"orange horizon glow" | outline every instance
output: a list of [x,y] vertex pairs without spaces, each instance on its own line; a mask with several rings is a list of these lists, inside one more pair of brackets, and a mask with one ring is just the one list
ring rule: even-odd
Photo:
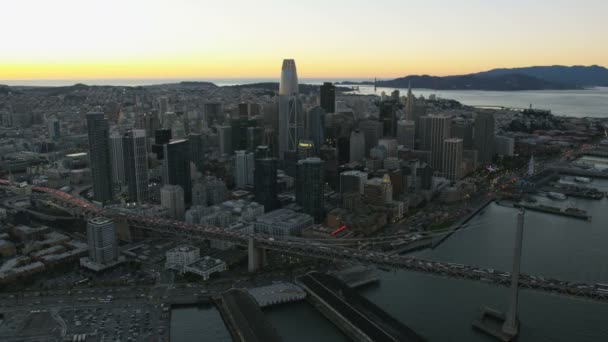
[[274,0],[236,0],[232,3],[184,0],[89,0],[35,1],[36,11],[32,11],[32,2],[7,2],[3,7],[5,27],[11,27],[11,33],[4,36],[0,51],[0,81],[29,80],[138,79],[200,79],[279,78],[282,58],[295,58],[299,78],[331,78],[388,79],[410,75],[459,75],[495,69],[542,65],[608,65],[608,44],[604,43],[608,25],[602,14],[608,12],[608,1],[584,0],[585,6],[574,6],[567,0],[540,0],[532,3],[522,0],[508,2],[490,1],[468,1],[457,4],[446,0],[430,0],[412,3],[395,0],[383,0],[377,5],[364,0],[310,0],[305,4]]

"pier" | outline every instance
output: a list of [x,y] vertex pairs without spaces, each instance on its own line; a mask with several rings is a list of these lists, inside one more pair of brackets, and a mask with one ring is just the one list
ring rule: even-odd
[[545,205],[533,205],[522,203],[514,203],[512,207],[519,208],[524,208],[528,210],[546,213],[569,217],[579,219],[587,220],[591,220],[591,216],[586,213],[586,211],[576,208],[570,208],[562,209],[558,207],[554,207]]
[[302,289],[294,284],[286,282],[279,282],[281,283],[276,283],[266,286],[258,287],[247,290],[252,297],[256,300],[260,307],[267,307],[269,306],[287,303],[303,300],[306,298],[306,292]]
[[327,318],[333,323],[345,334],[354,341],[368,342],[375,341],[416,342],[427,341],[411,329],[400,322],[333,276],[315,272],[296,278],[296,282],[308,293],[307,299]]
[[551,192],[561,193],[568,196],[589,199],[599,200],[605,197],[605,193],[601,192],[594,188],[588,187],[582,187],[573,185],[565,184],[559,184],[555,185],[546,186],[542,187],[542,191]]
[[282,341],[275,329],[266,318],[255,300],[246,290],[232,289],[219,296],[215,297],[214,301],[232,337],[233,341],[238,342],[275,342]]

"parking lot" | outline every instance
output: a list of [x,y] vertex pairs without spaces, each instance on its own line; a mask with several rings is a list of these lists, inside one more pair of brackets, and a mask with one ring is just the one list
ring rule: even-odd
[[123,305],[113,305],[109,307],[85,307],[61,310],[58,316],[65,321],[68,336],[80,334],[96,335],[96,340],[101,342],[122,341],[134,342],[141,341],[163,342],[168,341],[169,331],[169,314],[163,312],[162,308],[149,304],[127,304]]

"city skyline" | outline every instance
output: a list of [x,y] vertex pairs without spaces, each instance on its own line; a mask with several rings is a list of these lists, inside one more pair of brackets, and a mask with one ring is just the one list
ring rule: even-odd
[[[602,43],[606,25],[601,16],[608,8],[605,2],[590,0],[583,6],[572,7],[565,1],[541,1],[531,4],[520,1],[505,3],[471,1],[457,5],[439,0],[421,3],[384,2],[380,5],[361,2],[309,2],[305,5],[274,1],[238,2],[230,5],[183,0],[175,4],[160,0],[144,2],[92,1],[84,5],[74,0],[62,0],[51,3],[39,2],[34,13],[29,4],[14,2],[4,5],[4,13],[12,13],[4,20],[6,27],[19,28],[5,38],[0,59],[0,80],[163,78],[276,78],[278,64],[286,57],[298,61],[301,78],[329,77],[370,78],[375,77],[390,78],[413,74],[451,75],[471,73],[495,68],[553,64],[576,65],[608,65],[608,47]],[[584,22],[571,19],[585,17]],[[294,16],[302,19],[293,23]]]

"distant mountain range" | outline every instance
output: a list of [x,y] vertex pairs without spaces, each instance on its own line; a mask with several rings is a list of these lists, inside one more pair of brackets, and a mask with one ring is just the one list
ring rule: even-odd
[[[412,75],[391,80],[377,81],[377,86],[382,87],[407,88],[410,83],[413,87],[443,90],[495,90],[502,91],[525,90],[545,90],[578,89],[600,86],[608,86],[608,69],[597,65],[589,66],[556,66],[539,66],[505,69],[496,69],[472,74],[440,77],[425,75]],[[360,82],[364,84],[370,85],[374,82]],[[354,82],[342,82],[342,84],[351,84]]]

